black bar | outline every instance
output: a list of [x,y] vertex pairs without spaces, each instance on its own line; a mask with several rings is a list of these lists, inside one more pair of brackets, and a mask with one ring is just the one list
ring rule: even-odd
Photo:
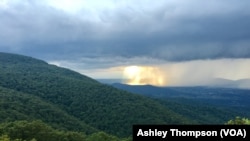
[[250,141],[250,125],[133,125],[133,141],[151,140],[154,141],[175,141],[179,140],[198,141],[212,140],[217,141],[227,141],[231,140],[244,141]]

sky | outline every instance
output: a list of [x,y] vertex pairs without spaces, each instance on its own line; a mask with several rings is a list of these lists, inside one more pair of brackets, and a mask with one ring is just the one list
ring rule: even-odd
[[215,78],[220,78],[232,80],[250,79],[250,0],[212,0],[206,1],[192,0],[98,0],[7,0],[0,0],[0,52],[16,53],[30,56],[47,61],[49,63],[62,67],[66,67],[96,79],[107,78],[128,79],[128,84],[151,84],[156,85],[179,86],[207,85],[213,83]]

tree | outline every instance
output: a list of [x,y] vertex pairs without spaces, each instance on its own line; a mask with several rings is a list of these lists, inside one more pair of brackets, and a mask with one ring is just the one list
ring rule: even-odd
[[0,141],[10,141],[10,137],[9,139],[8,135],[3,135],[1,136],[0,137]]
[[[0,137],[0,141],[24,141],[26,140],[19,139],[11,140],[9,136],[7,135],[3,135],[1,136]],[[33,138],[34,139],[29,140],[32,141],[37,141],[37,140]]]
[[18,121],[7,123],[0,124],[0,135],[2,134],[4,135],[0,136],[0,141],[49,141],[56,141],[60,140],[65,141],[82,141],[86,138],[84,133],[79,132],[63,131],[57,130],[39,120],[35,120],[37,121]]
[[91,135],[87,138],[87,141],[118,141],[120,140],[116,137],[111,135],[105,134],[107,133],[100,131],[102,132],[98,132]]
[[247,118],[236,117],[235,119],[231,120],[230,120],[225,124],[230,125],[250,125],[250,120]]

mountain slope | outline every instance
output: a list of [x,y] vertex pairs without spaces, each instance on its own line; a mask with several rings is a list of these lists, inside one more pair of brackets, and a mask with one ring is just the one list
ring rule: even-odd
[[18,120],[34,120],[39,119],[44,121],[48,123],[54,127],[58,129],[67,130],[78,131],[82,131],[88,134],[96,132],[98,130],[91,127],[77,119],[69,115],[64,111],[58,108],[54,105],[43,100],[36,96],[27,94],[13,90],[7,89],[0,86],[0,122],[6,122]]
[[[58,108],[62,111],[73,117],[81,122],[86,123],[93,127],[121,137],[131,135],[132,124],[141,124],[145,123],[150,124],[179,124],[196,123],[196,122],[167,108],[167,107],[156,101],[146,97],[119,90],[110,86],[102,84],[88,77],[67,69],[47,64],[46,62],[29,57],[19,55],[4,53],[0,53],[0,86],[7,90],[11,89],[13,94],[24,93],[33,96],[39,97],[39,99],[51,104]],[[21,114],[25,115],[22,110],[15,109]],[[38,107],[30,110],[37,110]],[[19,102],[14,99],[15,102],[19,103]],[[47,118],[50,119],[49,115]]]

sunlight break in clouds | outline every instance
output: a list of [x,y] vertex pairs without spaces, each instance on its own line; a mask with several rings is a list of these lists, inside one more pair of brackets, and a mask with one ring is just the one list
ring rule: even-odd
[[150,66],[128,66],[124,68],[124,72],[123,72],[125,79],[127,79],[129,80],[125,83],[132,85],[148,85],[146,84],[161,86],[166,85],[166,78],[164,74],[159,68]]

